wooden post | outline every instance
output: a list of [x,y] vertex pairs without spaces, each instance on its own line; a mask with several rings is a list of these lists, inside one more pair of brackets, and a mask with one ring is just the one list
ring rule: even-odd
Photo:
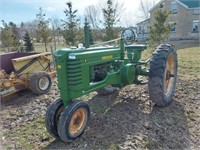
[[55,65],[55,61],[53,55],[53,48],[54,47],[50,46],[52,58],[53,62],[54,68],[57,67]]

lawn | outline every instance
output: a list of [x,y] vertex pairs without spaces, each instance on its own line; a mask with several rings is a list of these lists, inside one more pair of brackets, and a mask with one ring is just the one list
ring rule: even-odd
[[[35,51],[38,52],[45,52],[45,47],[46,46],[42,45],[37,44],[36,46],[35,44]],[[58,45],[56,45],[56,49],[58,50],[59,49],[66,48],[66,46],[62,44]],[[50,53],[51,50],[51,46],[53,50],[55,50],[54,45],[49,44],[49,47],[48,45],[47,49]]]
[[[199,79],[200,77],[200,44],[198,40],[194,40],[196,41],[179,41],[171,42],[175,47],[177,51],[178,57],[178,70],[180,75],[185,77],[193,79],[198,77]],[[142,59],[146,59],[150,57],[151,57],[153,51],[152,49],[148,49],[142,53]]]

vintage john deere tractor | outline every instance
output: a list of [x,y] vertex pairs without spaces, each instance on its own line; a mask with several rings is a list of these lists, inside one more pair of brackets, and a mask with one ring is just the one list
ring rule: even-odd
[[[66,143],[70,140],[74,140],[82,135],[88,124],[90,116],[90,110],[88,104],[81,100],[74,100],[93,91],[97,91],[109,85],[116,87],[120,87],[132,84],[140,84],[138,76],[148,76],[148,83],[150,99],[158,106],[167,106],[172,100],[176,85],[177,73],[177,56],[175,48],[171,45],[167,44],[163,44],[157,47],[151,59],[146,61],[141,61],[141,53],[147,47],[144,45],[131,45],[135,39],[135,35],[134,31],[130,29],[127,29],[122,32],[122,36],[118,39],[120,44],[114,47],[101,47],[85,48],[69,49],[55,50],[54,55],[56,65],[58,82],[58,86],[60,90],[60,98],[55,101],[48,109],[46,115],[46,127],[49,133],[56,138],[60,139]],[[143,66],[149,63],[150,61],[150,69],[146,70]],[[86,41],[86,47],[87,45],[87,39]]]

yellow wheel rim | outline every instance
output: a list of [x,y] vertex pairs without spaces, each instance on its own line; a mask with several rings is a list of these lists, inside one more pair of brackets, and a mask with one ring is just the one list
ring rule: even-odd
[[87,117],[87,113],[85,109],[81,108],[80,108],[76,110],[72,116],[69,126],[69,131],[72,136],[76,136],[77,135],[82,131],[83,131],[84,128],[87,120],[86,121]]
[[176,63],[175,58],[173,54],[170,54],[167,60],[166,65],[164,79],[164,89],[165,95],[169,96],[171,93],[172,92],[175,80],[174,77],[175,77],[176,69]]

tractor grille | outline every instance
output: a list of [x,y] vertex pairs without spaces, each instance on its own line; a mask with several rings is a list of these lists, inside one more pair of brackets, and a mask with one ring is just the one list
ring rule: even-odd
[[77,86],[81,84],[82,83],[81,70],[81,61],[79,60],[68,60],[67,63],[67,68],[68,84],[70,86]]

